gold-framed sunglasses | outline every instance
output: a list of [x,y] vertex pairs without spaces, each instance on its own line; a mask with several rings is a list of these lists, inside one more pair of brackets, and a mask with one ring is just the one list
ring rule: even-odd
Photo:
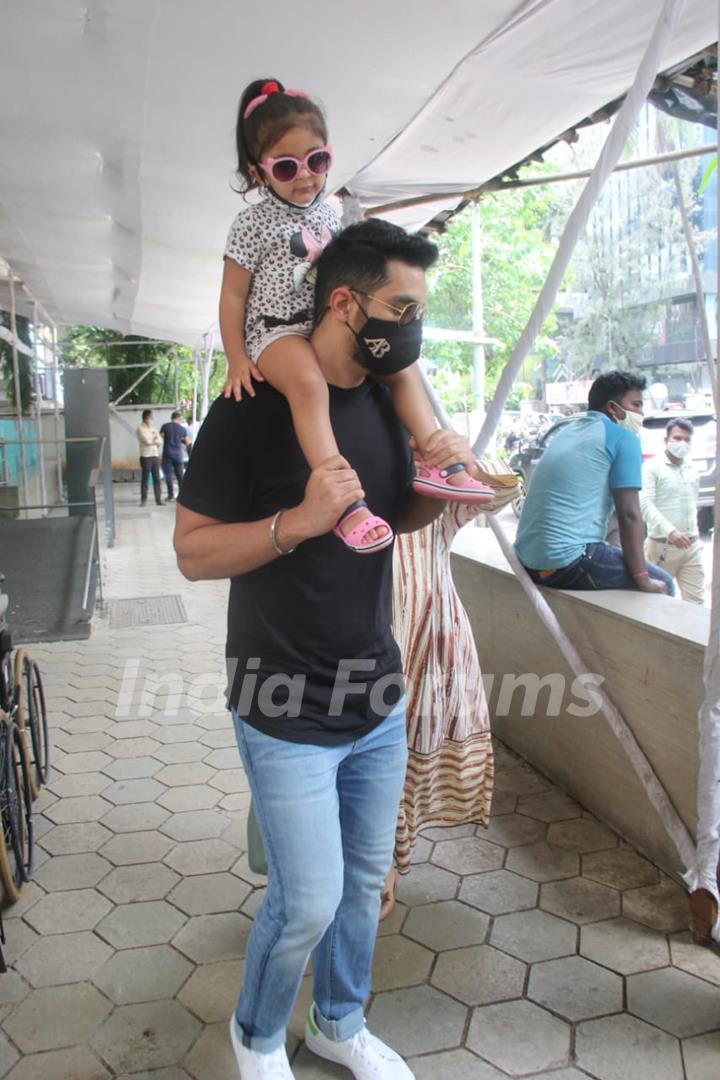
[[373,300],[379,303],[393,311],[398,315],[398,325],[405,326],[415,321],[423,318],[426,313],[427,309],[426,305],[418,302],[411,302],[400,308],[374,295],[358,289],[349,290],[354,293],[356,292],[365,297]]

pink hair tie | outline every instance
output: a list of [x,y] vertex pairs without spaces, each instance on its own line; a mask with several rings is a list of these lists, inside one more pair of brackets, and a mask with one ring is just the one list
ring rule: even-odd
[[248,104],[243,114],[243,119],[246,120],[257,107],[265,102],[272,94],[279,93],[283,93],[289,96],[294,97],[308,98],[310,96],[301,90],[288,88],[282,92],[276,82],[268,82],[263,85],[261,94],[251,100]]

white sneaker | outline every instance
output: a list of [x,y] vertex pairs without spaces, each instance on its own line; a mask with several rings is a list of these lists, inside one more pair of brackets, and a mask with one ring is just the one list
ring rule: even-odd
[[230,1032],[231,1040],[239,1068],[241,1080],[294,1080],[284,1045],[267,1055],[243,1046],[237,1033],[234,1015],[230,1021]]
[[344,1066],[351,1071],[356,1080],[414,1080],[414,1075],[400,1056],[365,1028],[350,1039],[341,1041],[330,1040],[319,1029],[314,1019],[314,1006],[311,1005],[306,1021],[305,1042],[309,1050],[321,1057]]

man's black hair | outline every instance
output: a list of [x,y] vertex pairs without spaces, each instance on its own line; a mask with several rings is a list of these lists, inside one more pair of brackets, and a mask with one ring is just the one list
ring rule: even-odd
[[614,370],[600,375],[593,383],[589,391],[588,404],[588,409],[592,411],[601,411],[608,402],[613,401],[620,404],[620,398],[632,390],[645,390],[647,383],[645,377],[626,371]]
[[181,417],[181,413],[177,410],[173,412],[171,416],[171,420],[174,420]]
[[694,426],[691,420],[684,418],[676,418],[668,421],[665,429],[667,438],[673,428],[677,427],[686,432],[691,438],[694,433]]
[[394,259],[426,271],[437,259],[438,249],[435,244],[419,234],[410,234],[400,227],[383,220],[373,218],[347,227],[326,246],[317,263],[317,276],[315,294],[315,318],[318,323],[329,306],[330,296],[334,289],[344,285],[359,292],[371,292],[389,281],[387,262]]
[[153,410],[151,409],[144,409],[142,412],[142,420],[143,422],[147,420],[152,414]]

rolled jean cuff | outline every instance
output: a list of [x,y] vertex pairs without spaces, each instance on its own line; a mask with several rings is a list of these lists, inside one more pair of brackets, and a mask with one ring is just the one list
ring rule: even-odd
[[362,1007],[358,1007],[340,1019],[335,1021],[326,1019],[321,1013],[317,1005],[313,1005],[312,1016],[318,1028],[329,1040],[338,1042],[351,1039],[365,1027],[364,1013]]
[[247,1035],[243,1027],[239,1022],[235,1013],[232,1018],[236,1034],[240,1043],[245,1047],[262,1054],[270,1054],[285,1044],[286,1038],[286,1030],[282,1029],[274,1035],[266,1037]]

